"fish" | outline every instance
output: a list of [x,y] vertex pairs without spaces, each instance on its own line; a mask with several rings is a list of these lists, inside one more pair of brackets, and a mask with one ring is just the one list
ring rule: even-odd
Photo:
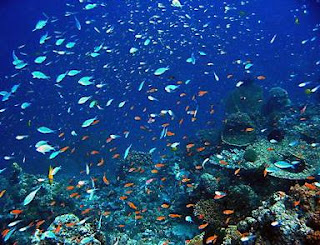
[[35,27],[32,31],[32,32],[43,29],[46,25],[49,19],[48,17],[46,20],[40,20],[37,22]]
[[79,31],[81,30],[81,25],[79,21],[75,15],[74,17],[74,21],[75,19],[76,26]]
[[293,165],[286,161],[278,161],[274,163],[274,167],[275,166],[281,169],[294,168],[294,165]]
[[234,210],[225,210],[224,209],[223,214],[228,215],[235,213],[234,212]]
[[82,127],[85,128],[91,126],[97,118],[98,117],[95,117],[93,118],[85,120],[82,124]]
[[23,202],[24,207],[25,206],[31,203],[34,199],[37,193],[41,188],[41,186],[39,187],[33,191],[28,194],[25,198]]
[[160,68],[159,68],[154,71],[154,75],[159,76],[166,72],[168,69],[169,71],[169,67],[162,67]]
[[88,86],[94,83],[90,81],[93,77],[91,76],[85,76],[81,78],[78,80],[78,82],[79,84],[84,86]]
[[88,100],[92,98],[92,96],[83,96],[85,97],[81,97],[78,101],[78,104],[83,104],[87,102]]
[[175,92],[176,90],[177,89],[181,86],[178,85],[168,85],[165,87],[165,91],[169,93]]
[[142,82],[141,82],[139,86],[138,91],[141,91],[144,85],[145,81],[144,81]]
[[200,224],[202,225],[198,226],[198,230],[199,228],[201,230],[206,228],[209,224],[210,223],[203,223],[205,224]]
[[4,242],[8,241],[12,235],[16,230],[16,228],[13,228],[9,230],[8,231],[4,237],[3,235],[4,239]]
[[41,133],[46,134],[55,133],[55,130],[53,130],[47,127],[43,126],[40,127],[36,130]]
[[218,82],[220,80],[217,74],[214,72],[214,76],[216,81]]
[[128,148],[127,146],[127,150],[126,148],[123,159],[125,160],[127,157],[132,146],[132,144],[130,144]]
[[50,79],[50,77],[46,75],[42,72],[38,71],[34,71],[30,74],[32,74],[33,78],[40,79],[48,79],[46,80]]
[[270,41],[270,44],[274,43],[275,40],[277,36],[277,34],[275,34]]
[[127,202],[128,206],[133,209],[137,210],[138,209],[135,204],[131,202]]
[[53,183],[53,173],[52,175],[53,170],[51,166],[49,166],[49,170],[48,175],[49,184],[52,185]]
[[45,56],[41,56],[37,57],[34,61],[36,64],[40,64],[44,62],[45,61],[47,57]]
[[208,244],[214,243],[212,244],[216,243],[218,236],[216,235],[212,235],[214,236],[210,236],[207,238],[206,239],[205,243]]
[[32,104],[28,102],[25,102],[21,104],[21,109],[23,109],[23,110],[27,108]]

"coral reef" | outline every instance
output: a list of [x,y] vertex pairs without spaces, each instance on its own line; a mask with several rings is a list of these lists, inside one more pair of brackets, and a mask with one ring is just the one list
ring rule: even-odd
[[75,244],[97,244],[95,245],[105,244],[105,239],[101,232],[98,236],[97,232],[98,233],[94,226],[88,222],[80,221],[78,217],[73,214],[64,214],[56,217],[52,223],[44,233],[38,230],[36,231],[32,240],[32,244],[38,244],[36,245],[47,244],[54,244],[61,243],[70,245]]
[[254,142],[256,138],[256,131],[254,130],[256,126],[254,122],[251,119],[248,114],[240,112],[236,112],[238,113],[233,113],[227,116],[227,117],[224,122],[224,127],[223,131],[221,135],[221,138],[223,142],[229,145],[236,146],[246,146]]
[[245,80],[242,86],[239,87],[232,91],[226,101],[226,113],[229,114],[237,113],[241,112],[246,114],[254,120],[258,119],[258,118],[261,113],[263,97],[263,92],[260,86],[256,85],[252,80]]
[[268,200],[263,202],[261,207],[257,209],[252,211],[252,215],[241,221],[237,224],[238,229],[241,233],[248,232],[253,233],[265,243],[280,244],[303,244],[305,240],[305,236],[311,231],[311,228],[306,225],[306,221],[302,218],[299,215],[294,209],[288,209],[286,203],[289,197],[283,192],[277,192],[271,196]]
[[281,112],[287,108],[291,105],[291,101],[289,98],[288,92],[282,88],[278,87],[274,87],[269,90],[269,95],[265,103],[264,108],[264,113],[268,114],[266,115],[275,114]]

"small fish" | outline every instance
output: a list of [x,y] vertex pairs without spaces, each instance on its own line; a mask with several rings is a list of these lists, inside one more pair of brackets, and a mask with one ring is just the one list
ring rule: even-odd
[[277,34],[275,34],[270,41],[270,44],[274,43],[275,40],[277,36]]
[[82,125],[83,128],[91,126],[97,118],[98,117],[93,117],[95,118],[88,119],[83,122]]
[[294,165],[290,164],[289,162],[283,161],[278,161],[274,163],[275,166],[281,169],[294,168]]
[[125,160],[127,157],[132,146],[132,144],[129,145],[129,146],[125,151],[123,159]]
[[34,200],[35,196],[37,193],[41,188],[41,186],[39,187],[35,190],[28,194],[25,198],[23,202],[24,207],[25,206],[32,202]]
[[40,79],[50,79],[50,77],[39,71],[34,71],[30,74],[32,74],[33,78]]
[[53,130],[47,127],[43,126],[41,127],[40,127],[36,130],[39,132],[45,134],[53,133],[56,131],[54,130]]
[[205,223],[203,224],[199,226],[198,225],[198,229],[203,230],[201,229],[205,229],[209,224],[210,223]]
[[169,71],[169,67],[161,67],[163,68],[159,68],[155,70],[154,75],[159,76],[166,72],[168,69]]
[[80,78],[78,82],[80,85],[87,86],[93,84],[93,82],[89,81],[94,77],[90,76],[87,76]]
[[74,17],[77,29],[80,31],[81,29],[81,25],[79,21],[75,15]]
[[220,80],[217,74],[214,72],[214,76],[216,81],[218,82]]

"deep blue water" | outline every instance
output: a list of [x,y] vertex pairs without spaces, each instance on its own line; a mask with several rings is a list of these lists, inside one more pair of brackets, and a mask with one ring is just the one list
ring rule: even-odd
[[[293,101],[303,103],[317,99],[317,93],[307,96],[297,84],[311,80],[310,88],[316,87],[320,82],[319,66],[320,54],[319,36],[320,6],[314,1],[262,1],[254,0],[227,4],[232,9],[225,11],[226,4],[222,1],[182,1],[182,9],[171,7],[169,1],[162,1],[166,9],[157,8],[158,1],[99,1],[101,5],[91,10],[83,10],[85,4],[77,1],[60,1],[23,0],[17,1],[2,1],[0,8],[2,34],[0,40],[1,90],[9,91],[14,84],[21,84],[17,92],[1,104],[0,109],[7,108],[0,114],[1,130],[1,167],[7,166],[14,161],[21,163],[25,156],[26,162],[22,164],[27,171],[46,172],[50,164],[63,165],[65,170],[75,174],[89,162],[97,162],[101,156],[88,156],[87,152],[98,149],[107,163],[111,164],[113,154],[118,153],[122,156],[126,148],[132,143],[132,150],[148,151],[157,146],[154,157],[164,154],[169,150],[165,143],[179,142],[183,144],[192,141],[196,132],[201,129],[219,126],[224,117],[224,102],[227,94],[234,89],[239,80],[263,75],[267,78],[263,81],[255,80],[266,91],[275,86],[280,86],[288,91]],[[36,151],[34,145],[40,140],[47,140],[58,148],[69,146],[76,149],[75,154],[65,153],[52,160]],[[76,77],[67,77],[60,83],[61,87],[55,86],[55,77],[71,69],[82,70]],[[88,108],[89,102],[83,105],[76,104],[81,96],[91,96],[104,109]],[[93,76],[95,84],[106,84],[100,89],[93,85],[84,88],[76,82],[83,76]],[[153,124],[147,123],[149,114],[172,109],[175,115],[172,120],[168,115],[157,117]],[[19,58],[28,63],[28,67],[17,71],[12,64],[12,53],[13,49]],[[52,50],[67,50],[64,46],[69,41],[77,42],[70,55],[56,55]],[[190,84],[183,84],[173,93],[166,93],[164,86],[191,79]],[[162,124],[170,122],[168,130],[174,132],[174,136],[159,140]],[[49,21],[43,29],[32,32],[38,20],[44,19],[43,13],[49,16]],[[41,71],[52,78],[47,80],[32,79],[31,71]],[[96,116],[100,123],[86,128],[81,127],[82,122]],[[54,134],[44,135],[36,131],[42,125],[58,131]],[[197,120],[193,122],[185,109],[188,105],[194,111],[198,105]],[[236,64],[236,60],[253,62],[250,73],[246,73],[243,65]],[[98,57],[92,58],[87,54],[102,43],[103,47]],[[75,13],[82,26],[81,31],[77,30],[73,15],[65,17],[66,12]],[[156,68],[169,66],[169,70],[160,76],[153,76]],[[44,55],[48,58],[43,64],[37,65],[33,61],[38,55]],[[38,39],[48,31],[50,39],[40,46]],[[122,136],[107,145],[106,140],[111,133]],[[60,37],[66,39],[62,47],[56,47],[55,41]],[[196,59],[195,65],[186,62],[193,52]],[[24,110],[19,107],[24,102],[30,102],[31,106]],[[26,139],[19,141],[15,139],[16,135],[29,135]],[[202,97],[195,96],[201,90],[209,92]],[[133,55],[128,52],[133,46],[139,50]],[[146,38],[153,40],[148,46],[142,45]],[[155,96],[159,101],[149,101],[147,95]],[[142,91],[138,91],[139,83],[146,81]],[[127,101],[123,108],[117,108],[120,101]],[[115,99],[109,108],[105,106],[109,99]],[[110,34],[106,34],[106,30],[112,26],[115,30]],[[89,140],[82,142],[81,137],[89,134]],[[156,93],[146,93],[151,88],[158,89]],[[77,131],[78,136],[71,136],[71,130]],[[124,138],[124,131],[130,131],[128,138]],[[153,25],[149,20],[162,20]],[[213,115],[209,114],[211,107],[216,111]],[[214,72],[219,76],[219,81],[215,81]],[[135,115],[141,117],[141,121],[134,120]],[[14,156],[9,160],[3,160],[5,156]],[[58,134],[64,132],[66,136],[59,138]],[[274,44],[269,42],[277,34]],[[200,56],[199,51],[205,52],[206,56]],[[143,39],[135,38],[140,33]],[[114,147],[118,147],[115,151],[109,152]],[[105,53],[107,48],[112,53]],[[229,74],[234,76],[227,80]],[[181,93],[187,94],[181,98]],[[178,124],[183,119],[183,125]]]

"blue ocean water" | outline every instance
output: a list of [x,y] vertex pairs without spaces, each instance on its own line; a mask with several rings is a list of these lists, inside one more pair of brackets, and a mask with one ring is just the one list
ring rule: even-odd
[[[1,39],[1,63],[2,90],[8,90],[15,84],[21,84],[17,93],[1,105],[8,110],[1,114],[2,134],[1,152],[3,156],[14,154],[15,160],[21,160],[25,155],[28,168],[38,168],[37,161],[43,161],[40,166],[47,165],[47,158],[36,153],[32,145],[44,136],[34,131],[38,127],[44,125],[67,134],[62,141],[54,135],[49,135],[46,139],[59,146],[77,146],[79,138],[70,136],[72,129],[82,135],[89,133],[95,137],[97,150],[110,133],[122,135],[125,130],[131,131],[128,139],[121,139],[117,146],[120,153],[133,142],[133,149],[140,150],[156,147],[159,154],[165,147],[164,142],[152,141],[152,137],[160,136],[161,123],[170,122],[170,130],[177,134],[169,140],[179,141],[184,135],[191,136],[199,129],[218,124],[223,116],[223,101],[227,93],[234,88],[238,80],[263,75],[268,78],[259,84],[266,90],[274,86],[280,86],[287,90],[298,100],[304,100],[306,96],[297,86],[300,82],[309,81],[317,82],[319,78],[317,61],[319,60],[319,30],[311,31],[318,26],[319,14],[319,4],[312,1],[270,1],[266,2],[252,1],[231,4],[228,11],[226,3],[220,2],[214,3],[199,1],[190,1],[180,10],[170,6],[164,11],[157,7],[158,2],[141,2],[134,4],[129,2],[109,1],[92,10],[83,11],[84,5],[76,1],[65,2],[37,1],[3,1],[1,8],[1,28],[4,34]],[[72,41],[77,42],[70,55],[58,55],[51,52],[55,49],[55,36],[63,36],[65,43]],[[103,108],[108,99],[114,99],[113,106],[101,110],[77,105],[77,99],[90,94]],[[159,112],[170,108],[175,114],[173,122],[164,117],[149,125],[145,123],[149,114]],[[61,82],[61,88],[55,86],[54,81],[58,74],[64,73],[67,69],[78,69],[83,72],[75,78],[68,78]],[[76,79],[84,75],[93,76],[96,84],[106,84],[100,90],[93,86],[83,87],[76,83]],[[29,65],[21,71],[17,71],[11,63],[13,50]],[[81,129],[80,125],[82,121],[95,116],[100,120],[99,126],[88,129]],[[165,92],[164,86],[179,81],[190,80],[190,84],[182,84],[176,92],[169,94]],[[94,47],[101,45],[112,51],[94,58],[88,56],[87,52],[92,52]],[[51,18],[45,29],[31,32],[38,20],[46,18],[42,12]],[[48,81],[33,79],[30,73],[35,70],[40,70],[52,78]],[[190,117],[184,112],[187,105],[192,110],[199,108],[196,122],[190,122]],[[246,74],[243,65],[234,64],[236,60],[253,62],[250,74]],[[158,89],[154,96],[160,101],[148,101],[146,91],[148,87]],[[155,77],[152,72],[161,66],[170,68],[163,76]],[[33,63],[34,58],[45,53],[47,60],[41,66]],[[39,45],[39,38],[47,32],[51,38],[43,45]],[[31,106],[23,112],[17,104],[30,101]],[[199,90],[209,91],[206,96],[192,100]],[[77,30],[72,13],[76,15],[82,25],[81,31]],[[194,53],[196,60],[195,66],[184,61]],[[19,134],[29,135],[28,140],[18,141],[14,137]],[[143,46],[143,41],[148,38],[157,43],[147,46]],[[128,101],[123,109],[114,106],[121,101]],[[133,55],[129,54],[130,47],[138,47],[138,52]],[[145,80],[143,91],[139,93],[138,85]],[[110,35],[105,34],[106,28],[114,28]],[[157,25],[149,22],[153,19],[161,19]],[[219,82],[214,79],[214,72],[220,77]],[[142,121],[133,120],[134,116],[140,116]],[[177,122],[181,119],[185,119],[182,127]],[[140,130],[141,125],[147,126],[149,130]],[[216,111],[212,116],[209,112],[211,107]],[[180,93],[187,93],[186,97],[179,98]],[[274,43],[270,45],[270,40],[276,35]],[[234,75],[231,79],[226,79],[228,74]],[[135,35],[142,35],[142,39],[135,38]],[[199,51],[205,52],[205,56],[200,56]],[[64,17],[66,12],[71,12],[70,16]],[[302,44],[302,40],[309,40],[306,44]],[[146,65],[138,65],[142,61]],[[109,68],[103,68],[107,63]],[[94,27],[100,30],[99,34]]]
[[[177,142],[182,146],[194,142],[198,130],[220,127],[225,117],[224,111],[227,95],[236,88],[240,81],[251,79],[267,93],[270,88],[279,86],[288,91],[292,102],[304,104],[319,101],[319,91],[306,95],[305,88],[314,89],[320,84],[320,53],[319,36],[320,4],[316,1],[273,0],[269,1],[250,0],[246,1],[181,1],[182,7],[173,7],[170,1],[75,1],[7,0],[1,2],[0,9],[1,22],[0,55],[0,90],[9,92],[14,85],[21,84],[6,100],[1,102],[0,124],[1,128],[0,149],[0,168],[7,168],[14,162],[18,162],[25,171],[36,174],[47,174],[49,165],[62,166],[61,174],[73,176],[85,170],[86,164],[99,161],[102,157],[106,163],[103,167],[91,169],[95,173],[112,172],[118,160],[123,158],[126,150],[131,145],[130,151],[149,152],[152,148],[156,148],[152,154],[154,161],[161,161],[161,156],[173,153],[168,145]],[[48,141],[57,151],[69,145],[67,151],[50,160],[50,153],[42,154],[36,151],[35,144],[42,140]],[[66,77],[60,82],[56,83],[57,76],[74,69],[81,71],[79,75]],[[13,64],[13,53],[27,64],[25,68],[17,69]],[[92,76],[93,85],[85,86],[79,85],[78,80],[85,76]],[[31,76],[34,71],[42,71],[50,79],[36,79]],[[36,130],[43,125],[56,131],[50,134],[42,134]],[[89,118],[96,118],[96,124],[85,128],[81,124]],[[48,20],[43,28],[33,31],[38,20]],[[36,64],[33,60],[39,56],[47,56],[43,64]],[[161,76],[154,75],[155,69],[169,67]],[[91,96],[87,103],[80,105],[77,101],[83,96]],[[177,85],[176,91],[169,93],[164,89],[169,85]],[[43,44],[39,43],[40,38],[47,33],[48,37]],[[160,139],[165,129],[173,134]],[[92,9],[84,9],[88,3],[98,4]],[[105,142],[111,135],[121,136],[109,142]],[[66,48],[67,42],[76,42],[73,48]],[[20,108],[23,102],[32,103],[25,109]],[[59,38],[65,39],[61,46],[55,44]],[[82,30],[77,29],[75,17],[79,20]],[[194,64],[185,60],[194,56]],[[92,58],[95,47],[99,55]],[[298,87],[303,82],[309,83],[304,87]],[[131,48],[137,48],[136,52],[129,53]],[[120,102],[125,102],[124,107],[119,107]],[[111,105],[107,107],[107,102],[112,99]],[[248,64],[252,64],[251,68],[244,68]],[[89,107],[90,102],[94,103],[93,108]],[[145,45],[147,38],[151,43]],[[142,81],[144,86],[139,92]],[[261,75],[265,79],[257,79]],[[16,138],[22,135],[22,140]]]

